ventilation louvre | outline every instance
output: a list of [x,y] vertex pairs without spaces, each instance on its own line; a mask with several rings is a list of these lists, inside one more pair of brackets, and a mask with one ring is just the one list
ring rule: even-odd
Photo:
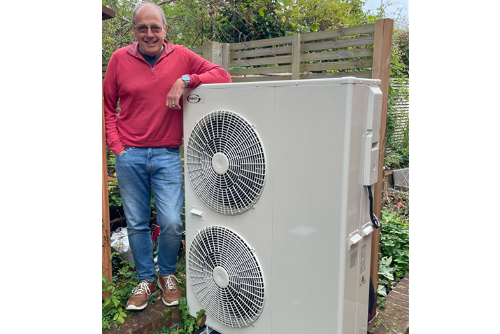
[[194,292],[206,311],[216,319],[227,326],[236,327],[247,327],[257,320],[262,311],[264,303],[264,281],[260,265],[249,246],[239,235],[227,228],[220,226],[208,226],[196,234],[190,247],[188,261],[189,275]]
[[203,117],[196,123],[189,139],[186,152],[187,162],[186,160],[187,171],[190,180],[196,193],[207,206],[219,213],[231,215],[241,214],[251,208],[258,200],[264,187],[266,170],[265,165],[265,159],[263,146],[254,128],[242,116],[230,111],[215,111]]

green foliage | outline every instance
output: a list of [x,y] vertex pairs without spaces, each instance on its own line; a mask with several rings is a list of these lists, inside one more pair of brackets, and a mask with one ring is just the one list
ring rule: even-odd
[[[112,326],[117,327],[131,313],[125,309],[126,303],[130,297],[133,289],[137,286],[137,273],[135,270],[134,265],[122,260],[118,252],[113,252],[111,257],[113,276],[113,283],[107,281],[104,275],[102,277],[102,292],[106,291],[110,294],[105,300],[102,305],[102,329],[108,329]],[[204,310],[197,311],[197,319],[189,315],[186,298],[182,297],[179,301],[179,307],[182,317],[179,329],[168,329],[165,325],[161,332],[155,331],[158,334],[191,334],[199,329],[198,322],[205,312]],[[184,251],[179,258],[176,270],[177,276],[181,281],[177,286],[185,292],[186,260]],[[153,251],[153,256],[157,256],[157,245],[155,244]],[[149,304],[159,300],[154,297],[149,300]]]
[[409,272],[409,225],[401,220],[397,212],[387,208],[383,208],[382,215],[381,250],[380,249],[381,258],[393,259],[394,261],[393,265],[395,277],[389,282],[400,279]]
[[170,333],[167,327],[168,326],[164,326],[163,325],[162,330],[161,332],[157,330],[155,330],[154,329],[153,334],[168,334]]
[[108,188],[109,204],[110,208],[122,207],[122,202],[120,194],[119,189],[118,183],[116,179],[115,166],[115,157],[110,150],[109,152],[108,150],[107,155],[108,175],[111,174],[114,180],[108,181]]
[[132,11],[135,5],[140,0],[102,0],[102,5],[103,5],[115,11],[115,18],[102,21],[102,57],[105,59],[109,59],[114,51],[122,47],[130,44],[135,40],[132,29],[131,22],[131,17]]
[[[247,0],[231,1],[213,0],[209,2],[199,0],[166,2],[159,0],[152,0],[152,2],[160,5],[166,16],[168,28],[166,37],[172,44],[182,44],[188,47],[202,46],[205,41],[213,41],[227,43],[233,43],[291,35],[297,33],[307,33],[313,31],[341,28],[363,24],[373,23],[376,17],[370,14],[363,12],[361,0],[346,1],[342,0],[325,1],[319,0]],[[102,22],[102,54],[105,59],[109,59],[112,53],[119,48],[131,44],[134,40],[133,32],[131,26],[131,14],[135,5],[140,0],[103,0],[103,5],[115,10],[115,18]]]
[[[409,165],[409,119],[405,111],[398,111],[397,106],[398,102],[407,101],[409,100],[409,91],[404,84],[408,79],[404,77],[394,77],[391,70],[391,79],[389,86],[388,106],[386,126],[386,147],[390,150],[390,154],[385,157],[385,167],[393,169],[397,168],[401,168]],[[403,138],[396,138],[395,133],[396,129],[402,129]],[[400,59],[396,56],[392,56],[392,58],[398,58],[398,60],[393,60],[394,63],[399,63]],[[402,67],[398,65],[394,66],[396,72]],[[399,90],[395,89],[395,84],[399,84]]]
[[217,9],[213,17],[213,23],[209,24],[211,30],[211,34],[207,40],[229,43],[233,43],[284,36],[286,31],[293,32],[299,32],[303,27],[297,24],[297,18],[299,15],[299,6],[298,1],[287,0],[282,2],[274,0],[242,0],[237,2],[235,1],[226,2],[222,1],[214,1],[212,6]]
[[386,302],[385,297],[379,296],[377,298],[377,307],[380,308],[384,308],[386,306]]
[[136,286],[137,274],[132,264],[129,263],[120,259],[119,253],[114,252],[111,256],[114,274],[113,277],[113,283],[107,280],[104,274],[102,274],[102,291],[109,293],[102,304],[102,328],[108,329],[112,326],[116,327],[120,324],[124,322],[124,318],[128,316],[129,311],[125,310],[126,303],[131,294],[132,289]]
[[[376,17],[367,12],[362,11],[363,1],[359,0],[346,1],[340,0],[322,1],[324,0],[300,0],[298,4],[301,15],[297,19],[297,23],[302,26],[311,27],[311,31],[322,31],[359,25],[374,23]],[[312,29],[313,25],[316,29]]]
[[[397,111],[397,103],[409,102],[409,91],[404,84],[409,82],[409,28],[408,19],[401,15],[401,9],[395,13],[391,56],[391,79],[389,83],[388,106],[386,128],[386,147],[392,152],[385,159],[385,167],[393,169],[400,168],[409,165],[409,121],[403,122],[404,119],[408,120],[408,115]],[[378,16],[384,16],[389,5],[383,5],[378,10]],[[402,129],[403,133],[403,141],[394,136],[396,129]]]
[[402,192],[396,192],[388,195],[384,201],[384,205],[382,209],[380,250],[379,254],[380,260],[378,274],[379,277],[377,295],[378,294],[377,302],[379,307],[384,307],[385,303],[384,298],[387,294],[389,290],[409,272],[409,198],[408,193]]
[[409,26],[408,17],[399,16],[394,20],[393,43],[393,48],[398,50],[398,54],[400,63],[399,71],[398,76],[409,77]]
[[[179,301],[179,309],[181,312],[182,318],[180,326],[183,327],[179,330],[178,334],[191,333],[195,332],[199,329],[198,325],[196,323],[196,318],[193,317],[189,314],[186,297],[181,297]],[[177,334],[178,333],[173,333],[173,334]]]
[[197,331],[199,327],[197,323],[198,319],[202,317],[205,312],[204,310],[200,310],[197,314],[197,318],[195,318],[189,314],[189,309],[187,305],[186,297],[181,297],[179,300],[179,309],[181,313],[182,318],[179,324],[178,328],[173,328],[169,330],[166,326],[163,326],[161,333],[155,329],[154,334],[191,334]]

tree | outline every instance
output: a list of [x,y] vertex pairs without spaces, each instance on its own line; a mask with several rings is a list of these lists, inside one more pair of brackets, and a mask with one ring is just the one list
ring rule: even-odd
[[[297,33],[306,33],[318,30],[326,30],[370,23],[374,22],[375,16],[367,14],[362,10],[363,0],[334,0],[330,1],[316,0],[176,0],[168,1],[154,0],[150,2],[158,4],[163,10],[167,19],[168,29],[166,38],[173,44],[182,44],[188,47],[200,46],[206,41],[213,41],[227,43],[233,43],[284,36]],[[133,8],[140,0],[103,0],[103,5],[115,10],[115,18],[102,23],[103,38],[102,43],[103,58],[109,58],[113,52],[119,48],[132,43],[134,39],[131,27],[131,17]]]
[[138,0],[103,0],[102,4],[107,7],[115,11],[115,16],[113,19],[102,21],[102,57],[106,59],[110,58],[112,53],[118,49],[129,44],[135,40],[131,26],[131,18],[133,9]]
[[317,25],[317,29],[312,29],[322,31],[359,25],[374,23],[375,17],[364,11],[362,7],[364,2],[360,0],[333,0],[329,1],[317,0],[301,0],[300,5],[300,15],[299,20],[300,24],[306,27]]

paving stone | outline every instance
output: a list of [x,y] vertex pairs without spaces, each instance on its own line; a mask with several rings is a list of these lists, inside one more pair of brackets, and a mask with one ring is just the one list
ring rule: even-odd
[[389,294],[386,298],[386,300],[387,302],[391,302],[400,306],[404,307],[409,308],[409,302],[408,300],[400,299],[396,297],[392,294]]
[[406,308],[402,307],[390,302],[386,302],[386,306],[384,309],[384,313],[390,317],[396,319],[401,319],[407,321],[409,321],[409,312],[408,308]]
[[386,298],[386,308],[376,308],[379,313],[376,319],[368,326],[368,334],[409,334],[409,275],[408,273],[396,286],[388,295]]

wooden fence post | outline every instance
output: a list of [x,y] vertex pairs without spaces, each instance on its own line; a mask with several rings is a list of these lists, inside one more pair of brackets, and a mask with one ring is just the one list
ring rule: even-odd
[[[109,207],[107,165],[107,156],[106,141],[105,128],[104,105],[104,100],[102,100],[102,268],[107,280],[111,282],[112,280],[112,273],[110,240],[110,222]],[[103,291],[102,297],[103,301],[106,296]]]
[[229,73],[230,69],[229,71],[230,65],[229,67],[230,59],[230,43],[223,43],[222,46],[222,64],[221,66]]
[[[112,282],[112,273],[110,239],[110,225],[109,204],[108,191],[107,168],[107,155],[106,142],[105,127],[104,104],[103,96],[101,96],[102,102],[102,269],[105,276],[108,281]],[[102,5],[102,21],[116,17],[114,11]],[[104,300],[108,293],[102,292],[102,300]],[[103,81],[105,72],[104,63],[103,65]]]
[[[385,143],[388,97],[390,73],[391,54],[393,23],[393,19],[382,19],[375,22],[375,27],[373,59],[372,78],[381,80],[381,84],[380,88],[383,94],[382,107],[382,113],[380,129],[380,136],[378,168],[378,181],[374,186],[374,204],[373,213],[381,220],[382,196],[383,172],[385,148]],[[371,278],[373,282],[375,304],[369,319],[373,319],[376,315],[379,259],[380,233],[380,228],[372,234],[371,265]]]
[[292,80],[298,80],[300,76],[300,42],[301,44],[300,38],[300,34],[298,33],[293,35],[292,40]]
[[217,65],[222,66],[223,66],[223,45],[222,43],[214,42],[208,42],[203,45],[203,58]]

